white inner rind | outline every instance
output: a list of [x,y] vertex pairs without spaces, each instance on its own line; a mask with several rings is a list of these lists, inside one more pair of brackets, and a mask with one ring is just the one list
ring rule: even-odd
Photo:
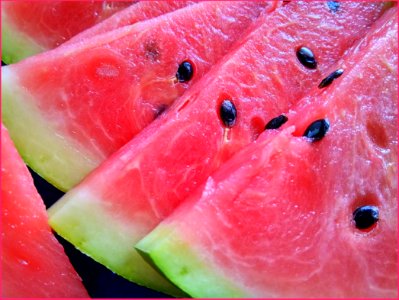
[[2,68],[2,121],[9,131],[10,135],[20,154],[28,165],[44,178],[62,191],[67,191],[82,180],[85,176],[99,164],[102,160],[86,152],[64,136],[57,133],[34,105],[33,96],[25,89],[20,86],[17,76],[13,73],[9,66]]
[[238,283],[235,283],[221,273],[217,266],[214,266],[205,252],[196,247],[195,243],[185,239],[183,234],[179,231],[177,226],[161,224],[137,244],[135,248],[140,251],[142,255],[152,262],[165,276],[185,292],[193,297],[208,298],[243,298],[254,297],[254,295],[248,291]]
[[10,21],[8,17],[6,12],[7,10],[3,7],[7,3],[1,3],[2,9],[2,19],[1,23],[2,27],[2,61],[8,64],[14,63],[28,57],[47,50],[45,47],[41,46],[35,42],[33,38],[16,29]]
[[58,201],[48,210],[50,226],[61,236],[67,240],[84,253],[88,255],[114,272],[129,280],[144,286],[175,296],[184,296],[184,294],[150,266],[138,253],[134,248],[134,245],[143,234],[140,230],[140,224],[134,223],[134,217],[130,223],[125,220],[117,219],[114,213],[112,215],[112,204],[101,201],[89,191],[79,188],[71,191]]

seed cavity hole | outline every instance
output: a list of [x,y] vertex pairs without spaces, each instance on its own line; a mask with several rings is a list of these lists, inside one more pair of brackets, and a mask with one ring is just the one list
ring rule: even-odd
[[251,119],[251,128],[253,139],[254,140],[256,140],[260,134],[264,131],[264,122],[262,118],[257,116]]
[[154,62],[160,59],[160,50],[158,46],[156,41],[150,40],[152,41],[147,41],[144,45],[145,57],[149,60]]
[[186,100],[177,110],[177,112],[178,112],[182,111],[186,106],[187,108],[187,106],[190,102],[190,100]]
[[382,124],[380,122],[373,120],[368,120],[366,126],[367,133],[372,142],[378,146],[382,148],[387,148],[388,146],[388,139],[386,131]]
[[168,105],[164,104],[161,104],[157,107],[156,107],[154,115],[154,119],[157,118],[162,114],[168,109]]

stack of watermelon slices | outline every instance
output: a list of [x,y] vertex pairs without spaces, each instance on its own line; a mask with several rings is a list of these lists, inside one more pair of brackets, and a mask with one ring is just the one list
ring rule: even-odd
[[170,279],[189,294],[196,297],[330,297],[368,297],[397,298],[397,96],[397,11],[392,9],[354,50],[330,70],[335,72],[337,68],[344,70],[343,75],[321,90],[317,90],[299,101],[295,107],[284,115],[287,119],[280,129],[268,129],[254,142],[238,153],[207,179],[206,184],[194,192],[191,199],[138,244],[138,248]]
[[[19,63],[2,68],[3,119],[17,147],[28,164],[43,177],[63,191],[67,191],[80,181],[106,158],[122,146],[166,109],[186,90],[203,76],[234,44],[242,32],[246,30],[262,11],[268,12],[276,7],[275,2],[214,2],[210,1],[190,5],[148,20],[109,31],[99,35],[62,46]],[[183,63],[191,63],[191,76],[185,79],[182,75],[188,72],[184,67],[178,80],[176,74]],[[24,116],[25,123],[20,122],[14,116]],[[136,17],[128,10],[128,19]],[[192,26],[199,21],[202,26]],[[138,3],[131,8],[137,9]]]
[[[104,162],[49,210],[51,227],[79,249],[115,272],[135,282],[170,294],[200,297],[397,297],[397,227],[396,183],[397,171],[397,66],[397,10],[384,3],[329,2],[302,2],[255,4],[210,3],[188,4],[174,12],[107,33],[78,38],[56,49],[2,70],[3,108],[3,118],[24,157],[46,178],[67,190],[84,178],[89,171]],[[184,60],[179,53],[171,59],[157,47],[148,48],[148,39],[170,41],[156,33],[161,28],[174,28],[176,36],[189,40],[185,60],[199,76],[190,81],[190,69],[179,63]],[[187,35],[191,31],[204,38],[222,33],[230,40],[237,39],[240,30],[222,24],[239,17],[247,27],[242,37],[221,52],[214,40],[208,50]],[[181,23],[171,27],[169,23],[187,15],[203,16],[213,29],[199,33],[195,20],[190,30],[180,30]],[[150,113],[160,117],[147,119],[132,131],[128,122],[119,122],[120,115],[136,121]],[[66,57],[82,59],[71,73],[59,61]],[[125,42],[138,31],[145,32],[137,46]],[[138,75],[126,71],[142,71],[138,85],[134,83],[127,98],[122,95]],[[172,90],[161,84],[169,72],[177,88]],[[148,69],[148,60],[139,61],[141,45],[145,50],[141,55],[156,55]],[[75,74],[83,74],[82,84],[65,85]],[[120,67],[120,54],[135,68]],[[173,63],[178,70],[163,73],[159,66],[167,67]],[[15,120],[18,115],[24,115],[29,123],[22,125]],[[86,59],[78,53],[94,53],[97,60]],[[132,110],[125,99],[134,103],[146,104]],[[89,118],[88,130],[78,124]],[[168,277],[181,291],[174,286],[157,271]],[[131,141],[118,150],[129,138],[138,133]],[[143,90],[155,94],[145,98]],[[37,138],[50,142],[41,146]],[[169,99],[162,102],[163,93],[168,94]],[[61,76],[62,80],[54,80],[53,75]],[[381,126],[381,120],[392,123]],[[88,101],[79,105],[78,99]],[[80,169],[79,164],[90,162]]]

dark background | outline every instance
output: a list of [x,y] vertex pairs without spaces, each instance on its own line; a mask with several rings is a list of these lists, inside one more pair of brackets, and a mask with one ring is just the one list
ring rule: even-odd
[[[91,297],[100,298],[171,298],[166,295],[140,286],[128,281],[112,272],[103,266],[82,253],[71,244],[56,234],[55,235],[56,237],[64,247],[65,251],[69,258],[75,269],[81,277],[88,292]],[[63,194],[63,193],[48,183],[30,169],[36,188],[42,197],[47,208],[59,199]]]

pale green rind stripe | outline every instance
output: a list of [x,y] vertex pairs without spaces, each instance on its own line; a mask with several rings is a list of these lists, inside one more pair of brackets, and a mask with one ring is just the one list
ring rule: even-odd
[[20,86],[17,77],[12,71],[12,66],[2,67],[2,120],[4,124],[8,129],[11,137],[19,152],[26,163],[40,175],[62,191],[67,191],[79,182],[92,170],[101,162],[101,159],[77,149],[80,149],[70,141],[55,132],[33,104],[32,95]]
[[197,250],[194,244],[189,241],[184,240],[178,230],[171,225],[161,224],[137,244],[136,248],[144,258],[148,260],[153,264],[170,280],[180,288],[191,296],[201,298],[238,298],[253,297],[249,293],[221,273],[212,263],[201,250]]
[[162,275],[153,269],[137,252],[134,248],[134,245],[143,234],[140,230],[140,225],[133,222],[129,223],[119,220],[106,212],[112,208],[104,206],[104,202],[98,201],[92,193],[81,189],[71,191],[58,201],[48,210],[50,226],[61,236],[74,245],[78,249],[114,272],[131,281],[155,290],[178,297],[184,297],[185,295]]
[[[48,50],[37,44],[32,38],[21,32],[15,29],[14,27],[8,19],[6,12],[6,10],[2,8],[2,61],[8,64],[11,64],[38,53]],[[2,6],[5,4],[2,2]]]

